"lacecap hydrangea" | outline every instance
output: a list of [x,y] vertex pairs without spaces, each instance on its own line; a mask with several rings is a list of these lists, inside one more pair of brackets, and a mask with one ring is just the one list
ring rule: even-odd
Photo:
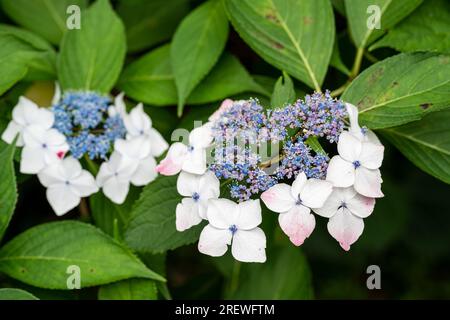
[[158,131],[154,129],[150,117],[145,113],[142,103],[127,112],[123,94],[119,95],[112,100],[109,96],[90,91],[66,91],[62,96],[57,85],[51,107],[40,107],[25,97],[20,97],[18,103],[13,110],[11,121],[1,138],[8,143],[14,143],[21,148],[20,171],[25,174],[37,174],[40,181],[47,189],[47,198],[56,215],[62,215],[79,205],[81,198],[89,196],[101,190],[113,203],[120,204],[124,202],[131,184],[138,186],[146,185],[157,177],[155,158],[161,155],[169,146]]
[[267,109],[254,99],[235,101],[226,99],[206,124],[191,131],[187,144],[177,142],[171,145],[166,156],[157,167],[157,171],[165,176],[179,174],[177,185],[178,192],[184,197],[176,209],[176,229],[182,232],[206,219],[208,223],[201,233],[198,245],[199,251],[207,255],[218,256],[225,254],[229,245],[235,259],[245,262],[265,262],[266,237],[260,226],[262,220],[260,198],[269,210],[278,213],[280,227],[289,238],[293,244],[299,246],[310,236],[315,227],[315,214],[328,218],[328,231],[346,251],[362,234],[364,226],[363,220],[372,213],[376,198],[382,197],[380,168],[383,157],[384,148],[374,133],[358,124],[358,109],[354,106],[332,97],[329,93],[316,93],[276,109]]

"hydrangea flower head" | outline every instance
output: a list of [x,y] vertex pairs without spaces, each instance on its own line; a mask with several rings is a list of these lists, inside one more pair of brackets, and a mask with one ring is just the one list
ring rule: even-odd
[[68,92],[56,103],[52,107],[55,119],[54,127],[61,133],[65,135],[69,144],[72,156],[78,159],[82,158],[86,153],[90,159],[100,158],[105,159],[107,154],[110,150],[114,141],[125,137],[126,133],[126,129],[122,118],[119,113],[112,115],[107,111],[112,102],[107,96],[103,96],[94,92]]

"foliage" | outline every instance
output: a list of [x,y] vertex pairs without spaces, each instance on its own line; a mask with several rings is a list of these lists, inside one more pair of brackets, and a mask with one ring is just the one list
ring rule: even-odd
[[[379,132],[386,146],[386,197],[366,224],[367,232],[353,252],[344,255],[322,235],[303,246],[305,250],[285,245],[279,234],[275,213],[263,212],[267,217],[262,227],[276,245],[268,249],[268,263],[236,265],[226,256],[217,260],[193,255],[193,244],[198,240],[201,226],[182,232],[175,231],[175,208],[181,197],[176,193],[176,177],[161,177],[145,187],[134,187],[123,206],[111,202],[99,193],[84,201],[67,216],[57,218],[43,200],[43,191],[35,179],[18,173],[20,148],[0,142],[0,299],[68,298],[68,267],[76,264],[81,270],[81,295],[93,286],[98,299],[235,298],[236,299],[372,298],[365,288],[365,269],[370,264],[382,263],[387,274],[384,298],[448,297],[448,228],[450,226],[448,196],[450,180],[450,4],[443,0],[0,0],[0,129],[3,131],[19,95],[35,95],[36,88],[48,88],[51,82],[58,81],[63,90],[93,90],[105,94],[124,91],[129,104],[144,103],[154,125],[168,141],[176,128],[192,130],[194,120],[206,120],[225,98],[239,99],[255,97],[266,107],[279,107],[303,97],[305,94],[329,89],[334,96],[358,106],[361,124]],[[81,29],[67,30],[68,5],[78,5],[81,10]],[[379,5],[381,29],[368,29],[369,5]],[[325,153],[317,138],[305,141],[317,153]],[[43,89],[38,89],[38,97],[50,104]]]

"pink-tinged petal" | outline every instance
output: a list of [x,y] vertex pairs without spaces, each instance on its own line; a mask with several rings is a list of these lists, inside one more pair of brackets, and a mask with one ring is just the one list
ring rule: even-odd
[[255,228],[260,225],[262,221],[261,208],[259,199],[255,200],[249,200],[242,202],[238,204],[238,214],[234,223],[239,230],[250,230]]
[[187,146],[181,143],[177,142],[170,146],[168,153],[165,159],[164,158],[156,168],[156,171],[161,174],[169,176],[177,174],[181,171],[187,152]]
[[358,160],[359,156],[361,152],[362,145],[360,140],[349,132],[344,131],[340,134],[338,144],[338,152],[341,157],[345,160],[352,162]]
[[268,208],[272,211],[280,213],[285,212],[289,210],[295,205],[296,201],[291,194],[291,188],[289,185],[282,183],[275,185],[270,188],[261,194],[261,199]]
[[56,215],[61,216],[73,209],[79,204],[81,199],[78,195],[73,192],[71,187],[64,184],[57,184],[49,187],[46,192],[47,198],[53,210],[55,211]]
[[355,178],[355,169],[353,164],[343,159],[339,156],[334,156],[330,161],[328,166],[326,180],[330,181],[336,187],[348,187],[354,184]]
[[377,169],[381,166],[383,158],[384,152],[384,146],[375,144],[369,142],[366,142],[362,143],[362,148],[361,153],[359,159],[361,165],[369,169]]
[[355,182],[354,187],[357,192],[362,195],[367,197],[374,198],[379,198],[384,196],[381,190],[381,185],[382,181],[381,174],[379,169],[371,170],[363,167],[359,167],[356,171],[355,176]]
[[198,191],[202,198],[210,199],[213,198],[218,198],[220,194],[220,181],[212,171],[207,171],[204,175],[200,176],[199,182]]
[[346,205],[348,209],[349,210],[355,215],[361,218],[365,218],[369,216],[373,212],[375,204],[375,199],[366,197],[359,194],[355,194],[355,196],[349,200],[347,200]]
[[182,170],[183,170],[190,173],[201,175],[205,173],[207,169],[206,160],[206,150],[201,148],[195,148],[192,150],[187,152],[183,163]]
[[294,245],[299,246],[303,244],[304,240],[310,236],[315,227],[315,220],[314,215],[310,214],[310,209],[302,205],[297,205],[287,212],[279,215],[279,222],[280,226],[284,232],[289,237],[291,241]]
[[229,245],[231,244],[232,234],[228,229],[217,229],[209,224],[201,232],[198,244],[198,249],[201,253],[215,257],[221,256],[225,254],[227,250]]
[[219,119],[222,113],[226,112],[227,110],[233,106],[234,101],[230,99],[225,99],[221,104],[219,108],[210,116],[208,120],[211,121],[215,121]]
[[348,210],[342,207],[333,217],[331,217],[327,225],[327,228],[329,232],[339,243],[342,248],[346,251],[350,250],[350,246],[359,238],[362,233],[364,228],[364,224],[363,219],[355,216]]
[[207,148],[211,143],[213,139],[213,137],[211,131],[210,126],[204,125],[205,126],[198,127],[192,130],[189,135],[189,144],[194,147],[198,149],[199,148]]
[[166,141],[162,136],[156,129],[152,128],[150,128],[148,132],[148,136],[151,142],[151,153],[154,157],[158,157],[162,155],[169,147],[168,143]]
[[20,166],[20,172],[26,174],[36,174],[40,172],[46,165],[45,161],[45,157],[44,153],[41,148],[34,148],[26,146],[22,150]]
[[193,199],[188,198],[184,198],[181,203],[178,204],[176,208],[176,229],[181,232],[186,230],[194,226],[199,224],[202,220],[199,214],[199,205],[193,201]]
[[291,190],[291,194],[294,199],[298,199],[298,197],[306,183],[307,179],[307,178],[304,172],[300,172],[297,176],[292,184]]
[[309,179],[305,184],[300,194],[300,198],[304,206],[311,208],[318,208],[322,207],[325,202],[330,195],[333,189],[333,184],[327,181],[316,179]]
[[2,140],[9,144],[11,144],[17,135],[19,135],[18,139],[16,143],[16,146],[21,147],[24,145],[22,133],[23,127],[14,121],[10,121],[6,129],[3,133],[2,136]]
[[266,260],[266,255],[265,251],[266,245],[266,237],[262,229],[257,228],[250,230],[237,230],[233,237],[232,244],[232,254],[235,259],[242,262],[253,262],[264,263]]
[[131,183],[136,186],[144,186],[155,180],[157,176],[156,167],[156,163],[155,159],[151,156],[140,160],[135,172],[131,177]]
[[192,197],[192,196],[195,192],[199,193],[199,191],[200,175],[195,175],[187,172],[181,171],[178,177],[177,182],[177,190],[179,194],[185,197]]
[[208,201],[207,218],[210,224],[214,227],[220,229],[224,229],[228,230],[232,226],[236,224],[236,218],[239,213],[238,205],[232,201],[227,199],[212,199]]

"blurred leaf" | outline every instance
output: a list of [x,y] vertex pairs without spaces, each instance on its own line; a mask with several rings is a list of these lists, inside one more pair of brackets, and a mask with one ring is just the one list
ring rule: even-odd
[[264,0],[260,1],[244,0],[226,0],[226,6],[229,17],[234,27],[249,46],[259,54],[264,60],[300,80],[312,88],[319,90],[325,76],[332,53],[335,32],[334,19],[331,3],[327,1],[305,0],[301,1],[291,0]]
[[69,30],[65,35],[61,43],[60,55],[58,61],[58,75],[61,86],[65,90],[69,89],[80,90],[92,90],[107,93],[111,90],[119,76],[124,61],[126,50],[126,41],[124,28],[122,23],[111,7],[108,0],[97,0],[83,15],[82,26],[81,30]]
[[219,58],[225,46],[228,35],[228,23],[221,0],[209,0],[190,13],[182,22],[178,28],[173,38],[171,48],[171,62],[178,94],[178,115],[181,116],[184,106],[186,100],[193,90],[215,65]]
[[[146,266],[163,276],[166,277],[167,272],[166,271],[166,260],[167,254],[165,253],[159,254],[140,253],[139,256]],[[172,298],[167,285],[167,282],[156,282],[156,286],[161,295],[164,299],[168,300],[172,299]]]
[[69,276],[66,272],[68,267],[74,265],[79,267],[81,271],[81,286],[86,287],[99,285],[130,278],[139,277],[160,280],[165,280],[161,276],[150,270],[127,249],[96,228],[88,224],[72,221],[63,221],[44,224],[34,227],[19,235],[2,247],[0,251],[0,271],[15,279],[34,286],[51,289],[67,289],[67,281]]
[[1,4],[4,10],[8,15],[12,19],[20,25],[34,32],[49,41],[53,44],[58,45],[63,35],[67,31],[66,21],[69,16],[66,11],[70,5],[76,5],[83,9],[87,6],[87,0],[9,0],[2,0]]
[[271,99],[271,108],[280,108],[288,104],[295,102],[296,98],[296,94],[294,89],[294,85],[291,79],[287,73],[283,71],[283,76],[279,77],[274,87],[273,92]]
[[450,184],[450,109],[429,114],[421,120],[403,126],[386,129],[382,131],[383,135],[391,142],[412,162],[417,166],[429,174],[449,184]]
[[388,31],[387,35],[370,47],[370,50],[383,47],[390,47],[402,52],[425,51],[432,51],[446,53],[450,53],[450,3],[446,0],[427,0],[418,9],[396,26]]
[[[379,37],[390,28],[407,16],[418,6],[422,3],[422,0],[355,0],[345,0],[345,7],[351,34],[355,44],[357,47],[362,48],[366,47]],[[380,29],[372,28],[368,28],[368,24],[371,22],[371,17],[375,17],[376,15],[375,11],[368,11],[370,6],[378,6],[380,15]]]
[[189,97],[187,101],[188,104],[202,104],[221,100],[243,92],[253,92],[262,94],[267,96],[270,94],[255,81],[235,56],[225,52],[217,64],[210,73],[195,89]]
[[[162,106],[175,105],[177,102],[177,93],[169,57],[170,48],[168,44],[151,52],[128,66],[124,71],[117,86],[133,99],[157,106]],[[221,100],[239,93],[252,91],[267,95],[267,91],[255,82],[236,57],[228,53],[224,53],[217,64],[210,73],[194,90],[187,100],[187,104],[202,104]]]
[[182,197],[178,193],[176,187],[177,176],[168,177],[160,176],[153,182],[145,187],[131,214],[130,221],[126,229],[125,236],[125,241],[132,249],[137,251],[157,253],[173,249],[197,241],[201,230],[202,225],[197,226],[183,232],[178,232],[175,227],[175,213],[177,204],[181,202]]
[[99,300],[157,300],[157,291],[155,281],[150,280],[146,279],[129,279],[118,282],[102,286],[99,290],[98,295]]
[[165,45],[150,52],[126,67],[121,76],[117,85],[121,89],[129,96],[136,100],[156,106],[163,106],[176,104],[177,96],[172,69],[170,62],[170,45]]
[[7,144],[2,141],[0,143],[0,163],[2,164],[2,168],[0,171],[0,241],[1,241],[13,215],[18,197],[15,173],[13,160],[15,151],[15,143],[10,145]]
[[334,44],[334,46],[330,62],[330,65],[339,71],[348,76],[350,75],[350,71],[347,66],[343,63],[339,49],[338,40],[338,39],[337,35]]
[[132,206],[139,195],[139,188],[131,188],[126,200],[124,204],[118,205],[113,203],[100,192],[93,195],[89,198],[91,213],[96,226],[109,235],[113,237],[117,236],[114,232],[118,231],[121,236],[123,233],[124,226],[128,221]]
[[0,300],[39,300],[38,298],[33,295],[32,294],[20,289],[10,288],[2,288],[4,289],[0,289]]
[[331,0],[331,2],[333,6],[336,10],[340,14],[345,17],[346,16],[345,7],[345,1],[343,0]]
[[133,52],[139,51],[147,48],[166,40],[170,39],[179,23],[189,11],[189,4],[188,0],[131,0],[121,0],[117,8],[117,12],[124,22],[126,29],[128,51]]
[[245,264],[241,265],[241,275],[239,279],[239,286],[231,298],[239,300],[243,299],[258,300],[276,300],[313,299],[313,290],[311,282],[311,274],[306,260],[300,249],[291,245],[284,245],[281,247],[277,247],[270,251],[269,259],[263,264]]
[[27,58],[26,64],[28,68],[28,72],[26,76],[26,80],[33,80],[37,79],[42,80],[52,80],[56,78],[56,53],[52,46],[49,43],[30,31],[12,26],[2,24],[0,27],[0,35],[10,35],[30,45],[37,53],[28,59]]
[[449,106],[450,98],[450,57],[429,53],[400,54],[386,59],[373,65],[358,76],[345,91],[340,99],[352,103],[358,107],[360,112],[360,121],[370,128],[385,128],[399,125],[418,120],[428,113],[442,109]]

